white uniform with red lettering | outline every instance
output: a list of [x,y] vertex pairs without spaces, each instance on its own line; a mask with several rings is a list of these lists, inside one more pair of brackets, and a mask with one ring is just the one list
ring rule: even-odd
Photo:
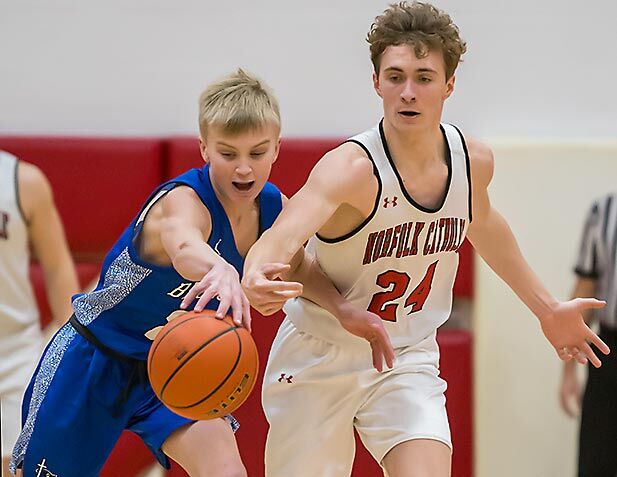
[[447,320],[451,311],[453,285],[458,265],[458,253],[471,218],[471,191],[468,153],[461,134],[454,126],[443,124],[441,128],[447,145],[445,154],[449,172],[443,202],[433,209],[421,206],[407,192],[392,159],[380,125],[349,140],[362,147],[374,165],[379,187],[373,212],[356,230],[333,241],[313,236],[308,245],[324,271],[343,295],[357,307],[370,310],[381,316],[395,349],[396,359],[394,369],[379,373],[373,370],[369,343],[344,330],[335,318],[322,308],[303,298],[288,301],[284,309],[287,315],[272,346],[263,386],[263,404],[270,426],[266,454],[266,469],[268,477],[301,476],[339,477],[350,474],[354,453],[353,426],[357,430],[364,444],[378,462],[398,443],[417,438],[435,439],[451,446],[444,394],[447,385],[439,376],[439,353],[435,338],[437,328]]
[[30,257],[27,225],[23,216],[19,200],[17,181],[18,159],[12,155],[0,150],[0,407],[2,426],[2,456],[9,456],[21,427],[21,400],[41,350],[42,342],[38,311],[29,278]]

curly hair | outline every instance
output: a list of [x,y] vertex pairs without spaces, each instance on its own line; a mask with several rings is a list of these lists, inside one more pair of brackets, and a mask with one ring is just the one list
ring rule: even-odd
[[411,3],[404,1],[397,4],[393,4],[374,20],[366,39],[370,45],[371,59],[376,74],[379,74],[381,56],[388,46],[408,45],[412,47],[417,58],[424,58],[431,50],[440,50],[443,55],[447,80],[453,75],[466,49],[466,42],[459,37],[459,30],[449,15],[430,4],[415,1]]

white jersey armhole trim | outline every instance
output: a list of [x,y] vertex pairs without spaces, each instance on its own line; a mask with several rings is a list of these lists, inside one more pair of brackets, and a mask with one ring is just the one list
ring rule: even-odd
[[325,238],[316,233],[315,236],[321,242],[329,244],[339,243],[351,238],[361,231],[372,220],[376,213],[381,200],[382,190],[382,181],[378,169],[372,156],[367,147],[359,141],[354,139],[349,139],[342,144],[353,143],[362,148],[371,162],[373,167],[373,171],[378,183],[378,188],[373,209],[366,219],[351,231],[339,237],[331,238]]
[[469,223],[471,223],[473,218],[472,199],[472,184],[471,173],[470,158],[466,142],[464,137],[461,131],[458,127],[453,124],[450,124],[457,132],[459,134],[465,156],[466,166],[466,171],[468,186],[468,213]]

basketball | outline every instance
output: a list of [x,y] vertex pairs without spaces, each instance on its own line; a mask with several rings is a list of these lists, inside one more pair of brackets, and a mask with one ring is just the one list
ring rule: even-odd
[[229,414],[238,408],[248,397],[255,383],[258,372],[258,356],[256,346],[249,332],[244,328],[236,326],[228,315],[222,320],[214,318],[215,311],[205,310],[201,312],[191,311],[167,323],[158,334],[151,347],[148,356],[148,375],[154,392],[165,405],[179,415],[196,420],[211,419]]

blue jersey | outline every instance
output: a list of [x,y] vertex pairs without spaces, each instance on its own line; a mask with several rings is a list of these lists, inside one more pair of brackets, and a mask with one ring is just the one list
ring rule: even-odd
[[[193,169],[160,186],[154,191],[140,212],[123,233],[105,258],[97,287],[92,292],[77,295],[72,299],[76,319],[90,330],[102,344],[123,355],[141,360],[146,360],[151,343],[146,333],[166,323],[169,315],[178,310],[181,300],[194,283],[184,278],[171,266],[160,266],[144,260],[139,256],[136,244],[145,216],[154,203],[176,186],[184,185],[193,188],[211,215],[212,231],[207,243],[242,275],[244,260],[237,249],[229,220],[212,187],[208,165],[200,169]],[[272,183],[266,183],[259,196],[260,219],[259,234],[270,227],[282,209],[281,193]],[[219,302],[215,298],[206,306],[211,309],[218,309]]]

